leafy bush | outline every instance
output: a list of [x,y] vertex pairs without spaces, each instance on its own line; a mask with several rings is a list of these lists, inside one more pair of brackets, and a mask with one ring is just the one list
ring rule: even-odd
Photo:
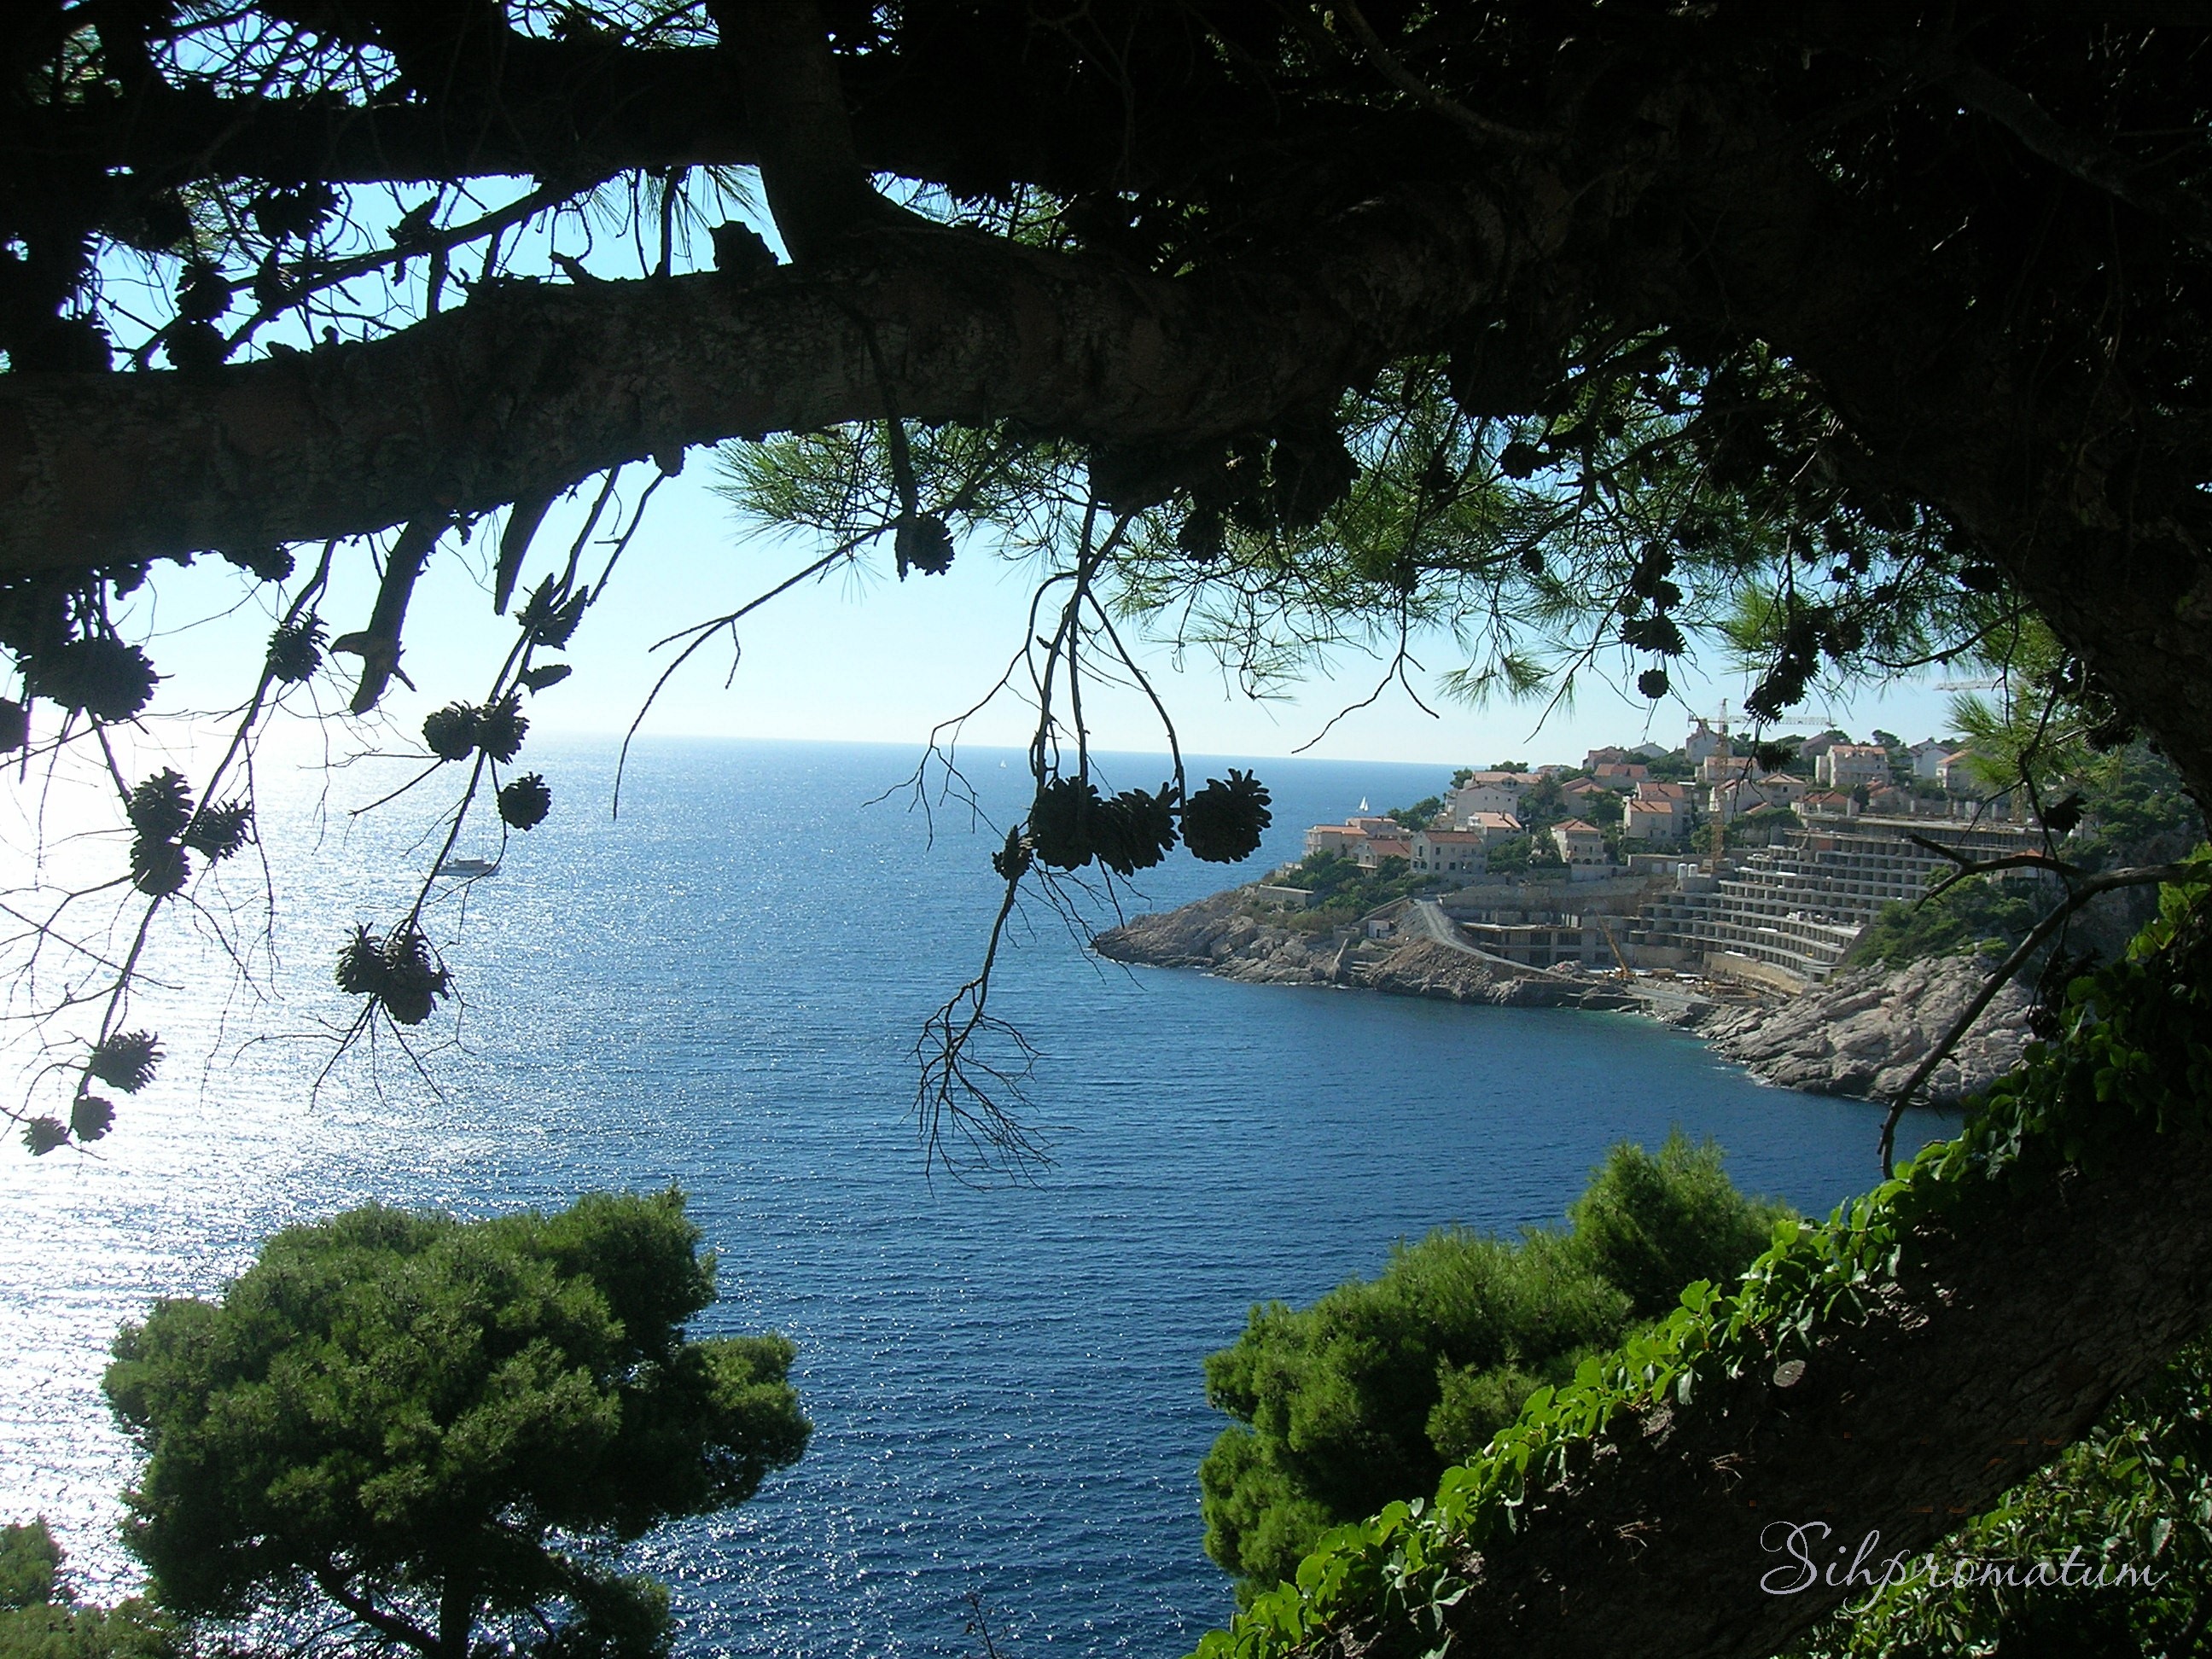
[[1224,1431],[1200,1469],[1209,1555],[1243,1580],[1240,1594],[1265,1589],[1293,1575],[1298,1561],[1328,1528],[1433,1490],[1445,1467],[1477,1453],[1540,1386],[1566,1383],[1584,1358],[1615,1342],[1633,1322],[1671,1310],[1686,1282],[1733,1277],[1767,1245],[1782,1208],[1739,1194],[1723,1175],[1719,1149],[1675,1133],[1656,1156],[1630,1144],[1615,1147],[1569,1213],[1569,1227],[1530,1230],[1516,1242],[1444,1227],[1413,1245],[1398,1245],[1378,1278],[1349,1282],[1302,1310],[1277,1303],[1255,1308],[1238,1343],[1206,1361],[1209,1401],[1239,1420]]
[[1846,958],[1846,966],[1895,967],[1926,957],[1981,952],[2001,955],[2025,938],[2048,908],[2038,886],[2019,882],[2000,883],[1977,876],[1956,883],[1938,896],[1914,904],[1887,903],[1864,930]]
[[174,1623],[141,1598],[131,1598],[112,1608],[77,1604],[61,1571],[64,1556],[41,1519],[0,1528],[0,1659],[173,1659],[185,1651]]
[[1717,1144],[1693,1145],[1677,1131],[1656,1158],[1634,1145],[1618,1146],[1568,1213],[1573,1242],[1602,1278],[1627,1296],[1633,1317],[1650,1320],[1673,1310],[1684,1285],[1698,1279],[1731,1279],[1770,1244],[1775,1223],[1789,1215],[1784,1206],[1746,1197],[1729,1182]]

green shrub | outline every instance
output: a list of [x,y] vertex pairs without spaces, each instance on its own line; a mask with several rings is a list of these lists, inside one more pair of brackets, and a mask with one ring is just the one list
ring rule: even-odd
[[1711,1141],[1694,1146],[1678,1132],[1670,1137],[1656,1157],[1630,1143],[1615,1147],[1585,1192],[1568,1210],[1573,1238],[1601,1276],[1628,1296],[1635,1318],[1651,1319],[1672,1310],[1686,1283],[1732,1278],[1770,1244],[1774,1224],[1787,1213],[1782,1206],[1746,1197],[1727,1179],[1719,1147]]
[[611,1571],[617,1551],[664,1519],[711,1512],[748,1499],[766,1475],[798,1458],[810,1433],[787,1378],[793,1346],[779,1336],[691,1338],[684,1327],[714,1301],[714,1264],[676,1192],[588,1195],[568,1210],[471,1221],[371,1206],[276,1235],[218,1301],[167,1300],[119,1334],[105,1385],[114,1410],[149,1455],[128,1504],[125,1541],[151,1572],[157,1600],[202,1631],[276,1611],[310,1613],[433,1659],[464,1659],[483,1650],[659,1659],[672,1636],[662,1587]]
[[141,1598],[130,1598],[112,1608],[77,1604],[61,1571],[64,1556],[42,1519],[0,1528],[0,1659],[173,1659],[185,1650],[174,1623]]
[[1981,952],[2000,956],[2025,938],[2049,907],[2047,892],[2020,883],[2001,884],[1976,876],[1956,883],[1940,895],[1916,904],[1887,903],[1853,945],[1846,966],[1894,967],[1926,957]]
[[1613,1149],[1561,1228],[1533,1229],[1512,1241],[1447,1227],[1394,1250],[1378,1278],[1346,1283],[1302,1310],[1278,1303],[1255,1308],[1237,1343],[1206,1361],[1209,1401],[1238,1420],[1221,1434],[1200,1470],[1208,1553],[1250,1593],[1284,1580],[1328,1528],[1434,1490],[1443,1468],[1479,1451],[1539,1386],[1565,1384],[1586,1357],[1615,1342],[1632,1323],[1670,1310],[1686,1282],[1733,1277],[1766,1246],[1781,1207],[1745,1197],[1727,1182],[1717,1146],[1693,1145],[1677,1133],[1656,1156],[1628,1144]]

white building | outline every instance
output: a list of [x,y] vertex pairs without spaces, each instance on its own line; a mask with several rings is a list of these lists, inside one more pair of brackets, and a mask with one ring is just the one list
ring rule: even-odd
[[1447,807],[1454,827],[1462,829],[1476,812],[1495,812],[1518,815],[1523,794],[1538,780],[1525,773],[1490,771],[1473,773],[1466,782],[1449,790]]
[[1401,827],[1393,823],[1391,831],[1370,833],[1361,840],[1354,853],[1355,860],[1362,868],[1375,869],[1386,859],[1397,858],[1411,863],[1413,853],[1413,837]]
[[1609,861],[1603,835],[1597,828],[1579,818],[1570,818],[1554,825],[1550,834],[1563,861],[1571,866],[1605,865]]
[[1880,745],[1838,743],[1826,749],[1815,761],[1815,776],[1820,782],[1837,790],[1848,791],[1861,784],[1879,787],[1890,781],[1889,751]]
[[1411,838],[1411,867],[1417,875],[1433,877],[1480,874],[1486,868],[1486,836],[1477,830],[1417,830]]
[[1350,824],[1312,825],[1304,834],[1304,848],[1306,856],[1310,857],[1328,854],[1348,855],[1353,853],[1364,836],[1364,832]]
[[1698,718],[1683,746],[1686,757],[1694,766],[1717,754],[1725,754],[1728,747],[1728,738],[1725,731],[1716,732],[1705,719]]
[[1765,799],[1748,776],[1735,776],[1714,784],[1706,793],[1705,808],[1708,817],[1724,824],[1730,823],[1743,813],[1767,805]]
[[1908,752],[1911,757],[1913,775],[1918,779],[1935,781],[1940,780],[1942,765],[1956,750],[1955,744],[1930,738],[1911,746]]
[[1810,792],[1811,787],[1806,780],[1793,775],[1779,772],[1770,772],[1753,778],[1753,785],[1769,805],[1793,808]]
[[1723,749],[1708,755],[1698,763],[1697,780],[1708,786],[1748,778],[1755,769],[1753,758],[1749,756],[1734,757]]
[[1626,804],[1623,824],[1624,837],[1635,841],[1668,842],[1680,840],[1689,827],[1690,803],[1686,787],[1678,783],[1645,781],[1638,785],[1635,797]]

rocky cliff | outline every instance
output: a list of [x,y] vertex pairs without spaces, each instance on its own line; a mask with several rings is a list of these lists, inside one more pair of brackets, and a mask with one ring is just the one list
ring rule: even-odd
[[[1376,941],[1344,940],[1254,911],[1246,890],[1233,890],[1171,911],[1135,917],[1093,941],[1101,956],[1120,962],[1202,969],[1247,982],[1339,985],[1465,1002],[1633,1010],[1696,1031],[1724,1056],[1778,1085],[1815,1092],[1873,1097],[1899,1087],[1978,988],[1986,967],[1970,957],[1930,958],[1894,970],[1846,973],[1802,995],[1712,1003],[1656,990],[1650,996],[1624,991],[1615,981],[1524,970],[1422,936]],[[2027,1040],[2027,994],[2017,983],[2004,988],[1930,1080],[1925,1099],[1950,1104],[2016,1065]]]
[[[1722,1054],[1779,1085],[1810,1091],[1867,1097],[1888,1095],[1905,1084],[1917,1064],[1950,1028],[1984,982],[1990,964],[1975,957],[1925,958],[1895,969],[1844,972],[1797,998],[1713,1008],[1693,1026]],[[1954,1103],[2015,1066],[2029,1039],[2027,991],[2016,981],[2003,988],[1955,1049],[1930,1077],[1924,1097],[1936,1103]]]
[[1329,933],[1316,933],[1251,915],[1244,890],[1232,890],[1172,911],[1138,916],[1093,940],[1098,953],[1112,960],[1164,967],[1195,967],[1241,981],[1281,984],[1335,984],[1401,994],[1507,1006],[1622,1007],[1632,1000],[1606,983],[1529,972],[1421,937],[1377,941],[1340,941]]

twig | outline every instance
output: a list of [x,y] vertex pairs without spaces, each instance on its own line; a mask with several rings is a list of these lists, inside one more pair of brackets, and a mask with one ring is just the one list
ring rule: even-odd
[[1997,993],[2067,920],[2091,899],[2106,891],[2136,885],[2181,882],[2203,876],[2203,865],[2170,864],[2107,872],[2082,878],[2063,901],[2014,948],[1893,1097],[1882,1128],[1880,1146],[1883,1178],[1893,1176],[1894,1133],[1908,1103],[1966,1035]]
[[1525,150],[1547,148],[1553,142],[1542,135],[1533,133],[1484,117],[1441,92],[1412,72],[1383,43],[1356,5],[1340,2],[1334,13],[1349,25],[1367,58],[1384,77],[1436,112],[1462,126],[1481,140]]
[[2078,866],[2042,853],[2015,854],[1984,860],[1973,860],[1963,853],[1914,832],[1906,832],[1908,840],[1952,861],[1957,867],[1919,901],[1923,904],[1940,896],[1968,878],[2012,869],[2035,869],[2069,880],[2081,878],[2085,872]]

